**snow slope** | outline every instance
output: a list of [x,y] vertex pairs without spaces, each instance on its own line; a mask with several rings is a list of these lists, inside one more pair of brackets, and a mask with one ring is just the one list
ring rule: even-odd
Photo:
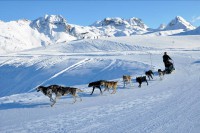
[[29,26],[30,22],[29,20],[20,20],[18,21],[4,22],[0,22],[0,53],[2,54],[19,51],[21,50],[28,49],[41,46],[41,43],[43,39],[46,42],[51,41],[43,35],[34,30]]
[[177,34],[178,35],[200,35],[200,27],[197,27],[196,29],[185,32]]
[[[113,132],[117,133],[126,132],[132,133],[159,132],[165,133],[169,132],[180,133],[198,133],[200,129],[200,104],[199,99],[200,95],[199,90],[200,83],[199,70],[200,58],[199,53],[200,47],[199,40],[199,36],[172,36],[167,37],[147,36],[135,36],[131,37],[124,37],[104,39],[75,41],[68,43],[63,43],[16,53],[0,56],[0,71],[1,75],[0,94],[0,133],[28,132],[42,132],[58,132],[62,133],[67,132],[72,133],[76,132],[85,133],[91,132],[104,133]],[[50,100],[40,92],[35,92],[35,87],[39,85],[49,85],[52,84],[57,84],[77,87],[85,91],[79,94],[84,101],[71,104],[72,100],[71,96],[64,96],[57,102],[53,108],[49,106]],[[113,95],[105,91],[101,96],[99,90],[95,90],[93,96],[89,95],[92,89],[87,86],[89,82],[95,81],[101,79],[118,81],[117,93]],[[158,68],[164,69],[162,58],[163,51],[167,51],[174,61],[176,70],[171,75],[166,75],[161,81],[156,72]],[[141,89],[134,80],[138,76],[144,75],[144,71],[151,69],[155,72],[154,79],[150,81],[148,87],[144,82]],[[129,85],[123,89],[122,75],[129,74],[133,77],[133,86]]]

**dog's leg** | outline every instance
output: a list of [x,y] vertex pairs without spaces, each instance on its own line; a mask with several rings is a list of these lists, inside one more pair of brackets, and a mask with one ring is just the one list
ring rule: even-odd
[[109,91],[106,85],[105,88],[103,92],[105,92],[107,89]]
[[99,88],[101,95],[103,94],[103,93],[100,86],[97,87]]
[[51,102],[54,102],[54,99],[52,97],[52,90],[48,90],[47,93],[48,98],[49,97]]
[[160,80],[164,79],[163,78],[163,75],[161,74],[159,74]]
[[164,74],[162,74],[162,79],[164,79]]
[[115,94],[116,92],[116,88],[113,88],[113,92],[110,94]]
[[71,104],[74,104],[77,100],[76,99],[76,95],[72,95],[74,99],[74,102]]
[[102,96],[102,91],[100,86],[97,86],[98,89],[99,87],[100,93]]
[[151,78],[152,80],[153,78],[152,74],[151,76],[150,74]]
[[51,102],[55,102],[56,101],[52,98],[52,94],[47,97],[49,97]]
[[81,102],[82,100],[82,99],[76,92],[76,98],[77,96],[80,100]]
[[107,91],[106,90],[110,93],[110,88],[107,86],[105,86],[105,90],[103,91]]
[[52,101],[54,101],[52,105],[51,106],[52,108],[53,106],[57,101],[57,99],[60,99],[62,94],[58,93],[56,93],[55,99]]
[[55,101],[52,97],[50,101],[52,102],[56,102]]
[[94,91],[95,87],[94,85],[93,88],[93,89],[91,94],[89,95],[92,95]]
[[146,80],[147,85],[148,85],[148,81]]
[[125,81],[123,81],[124,85],[123,88],[125,88]]
[[129,82],[131,87],[134,86],[131,80]]
[[137,87],[141,88],[141,82],[139,82],[139,86]]
[[52,108],[56,102],[56,96],[55,99],[51,105]]

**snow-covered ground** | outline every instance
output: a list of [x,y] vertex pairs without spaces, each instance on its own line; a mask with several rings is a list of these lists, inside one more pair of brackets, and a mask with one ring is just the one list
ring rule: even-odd
[[[102,133],[103,132],[119,133],[123,132],[136,133],[172,133],[198,133],[200,130],[200,103],[199,99],[200,95],[200,51],[200,36],[134,36],[130,37],[124,37],[89,40],[74,41],[69,43],[63,43],[0,56],[0,71],[1,75],[0,94],[0,133],[18,132],[21,133],[33,132],[37,133],[50,132],[72,133],[77,132],[83,133],[94,132]],[[64,96],[56,103],[54,107],[50,107],[50,103],[49,98],[45,96],[40,92],[36,92],[35,88],[40,85],[50,85],[55,84],[80,88],[85,92],[79,93],[83,100],[82,102],[77,101],[75,104],[71,104],[73,99],[69,96]],[[117,94],[112,94],[105,92],[102,96],[97,88],[93,95],[89,95],[93,89],[88,87],[88,83],[99,79],[118,81]],[[164,79],[160,80],[157,73],[157,69],[164,69],[162,57],[164,51],[167,51],[169,55],[173,58],[176,70],[171,75],[165,75]],[[144,82],[141,88],[138,88],[138,83],[135,82],[135,78],[142,75],[151,68],[155,73],[154,79],[150,81],[148,86]],[[128,74],[132,76],[133,86],[129,85],[123,89],[122,75]]]

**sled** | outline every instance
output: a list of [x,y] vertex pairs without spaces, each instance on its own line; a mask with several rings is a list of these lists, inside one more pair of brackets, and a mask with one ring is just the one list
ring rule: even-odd
[[175,70],[174,66],[172,62],[168,61],[166,65],[165,70],[166,74],[171,74],[171,72]]

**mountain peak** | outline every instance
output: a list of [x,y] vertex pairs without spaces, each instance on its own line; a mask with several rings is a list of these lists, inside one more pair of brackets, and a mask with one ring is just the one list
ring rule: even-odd
[[167,27],[166,26],[165,24],[161,24],[158,28],[158,30],[163,30]]
[[134,28],[138,27],[142,29],[147,29],[148,27],[143,23],[141,19],[133,17],[129,19],[125,19],[118,17],[114,17],[112,18],[108,17],[102,20],[103,21],[98,21],[91,25],[93,26],[100,27],[104,26],[102,27],[109,26],[113,26],[117,28],[122,27],[134,27]]
[[133,17],[127,20],[130,25],[133,26],[139,26],[140,28],[147,29],[148,27],[148,26],[144,24],[142,20],[139,18]]
[[66,19],[64,18],[60,15],[46,15],[43,17],[41,17],[31,22],[30,26],[32,26],[30,27],[37,30],[41,33],[43,33],[48,36],[53,40],[57,40],[55,38],[57,37],[57,33],[67,33],[70,29],[69,25],[67,23]]
[[121,26],[128,25],[128,23],[123,19],[119,17],[114,17],[112,18],[108,17],[102,20],[103,21],[98,21],[93,24],[93,26],[99,27],[102,26],[110,26],[108,25],[113,26]]
[[42,18],[41,19],[45,21],[53,24],[62,23],[67,23],[66,19],[64,18],[60,15],[47,15],[47,14]]
[[180,16],[176,16],[175,19],[174,19],[166,26],[165,30],[175,30],[179,29],[188,30],[192,30],[196,28],[192,25],[182,17]]

